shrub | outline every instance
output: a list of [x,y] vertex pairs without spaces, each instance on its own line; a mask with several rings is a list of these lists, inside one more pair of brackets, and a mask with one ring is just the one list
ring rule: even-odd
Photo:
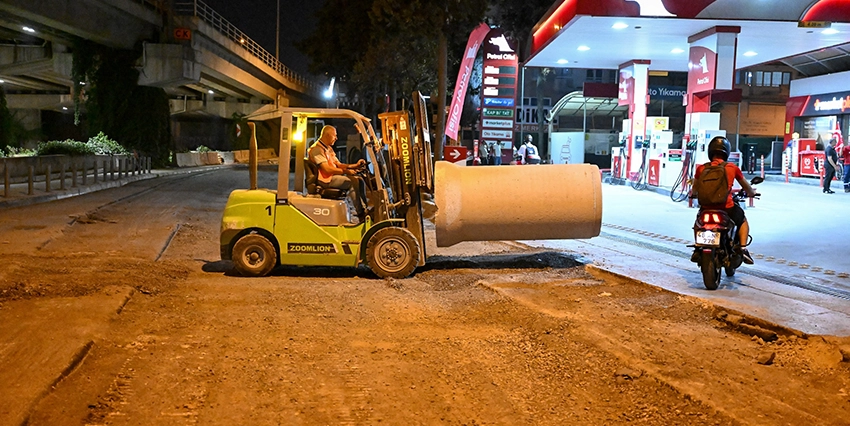
[[205,145],[201,145],[197,147],[195,151],[199,153],[205,153],[213,151],[213,150],[208,147],[204,146]]
[[94,154],[101,155],[114,155],[129,154],[129,151],[127,150],[117,142],[106,136],[103,132],[99,132],[96,136],[90,138],[86,144],[91,149]]
[[63,141],[51,141],[39,143],[36,149],[36,155],[60,155],[81,156],[94,154],[94,150],[85,143],[72,140],[67,140]]
[[6,150],[0,149],[0,157],[26,157],[38,155],[36,151],[32,149],[15,147],[13,146],[7,146]]

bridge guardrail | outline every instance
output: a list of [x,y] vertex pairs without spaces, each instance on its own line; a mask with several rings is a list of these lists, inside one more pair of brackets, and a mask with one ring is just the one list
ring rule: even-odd
[[174,1],[174,13],[181,15],[196,16],[233,41],[241,45],[249,52],[289,80],[310,90],[319,91],[319,85],[315,82],[298,74],[284,65],[274,56],[223,17],[201,0],[194,0],[190,1]]

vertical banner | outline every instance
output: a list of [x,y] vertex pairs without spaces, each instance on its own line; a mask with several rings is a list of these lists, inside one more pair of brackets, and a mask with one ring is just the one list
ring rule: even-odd
[[458,140],[458,135],[459,123],[469,80],[476,55],[480,45],[491,28],[486,24],[482,23],[471,33],[465,50],[465,54],[460,67],[447,120],[445,132],[445,136],[454,140]]
[[488,145],[494,145],[500,150],[511,150],[514,141],[513,132],[515,120],[518,68],[518,59],[514,40],[508,40],[501,29],[495,28],[490,30],[484,43],[483,50],[482,103],[482,109],[480,127],[480,138]]

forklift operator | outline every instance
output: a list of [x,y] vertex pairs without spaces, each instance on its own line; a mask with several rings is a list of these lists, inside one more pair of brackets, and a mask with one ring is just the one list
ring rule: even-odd
[[365,166],[366,162],[362,158],[352,164],[341,163],[336,157],[333,146],[337,139],[337,129],[330,125],[325,125],[321,130],[319,139],[309,148],[308,155],[309,160],[318,166],[318,179],[324,187],[346,190],[351,188],[354,195],[353,200],[355,209],[360,220],[364,220],[364,209],[365,203],[363,198],[364,190],[364,184],[361,178],[355,175]]

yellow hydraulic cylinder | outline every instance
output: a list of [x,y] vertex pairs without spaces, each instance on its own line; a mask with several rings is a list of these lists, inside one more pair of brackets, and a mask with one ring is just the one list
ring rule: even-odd
[[465,241],[569,239],[585,239],[598,236],[601,229],[602,208],[601,175],[597,166],[588,164],[558,165],[515,165],[470,167],[460,166],[440,160],[435,166],[434,194],[436,207],[436,241],[438,247],[446,247]]

